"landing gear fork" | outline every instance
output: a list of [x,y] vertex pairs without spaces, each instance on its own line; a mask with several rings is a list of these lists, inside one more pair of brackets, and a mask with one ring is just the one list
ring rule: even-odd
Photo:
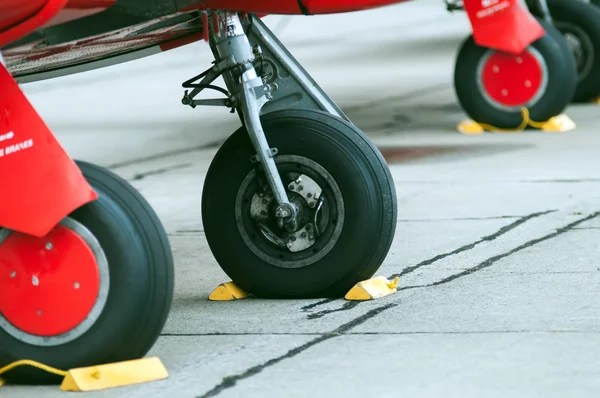
[[[269,185],[274,195],[277,205],[275,212],[279,227],[292,231],[297,228],[298,207],[290,202],[274,159],[278,152],[277,148],[271,148],[266,139],[260,120],[261,111],[269,102],[277,99],[275,94],[280,86],[276,83],[278,70],[285,69],[293,78],[292,82],[286,79],[284,91],[294,90],[301,92],[302,108],[319,109],[350,121],[333,102],[318,86],[262,22],[258,18],[251,16],[244,16],[249,30],[255,31],[252,38],[256,44],[253,46],[239,15],[233,12],[207,12],[205,20],[208,26],[209,45],[215,57],[214,66],[203,73],[185,82],[183,87],[195,89],[190,93],[185,92],[182,103],[194,107],[198,105],[222,105],[238,111],[243,125],[247,128],[248,134],[256,153],[250,161],[262,164]],[[226,94],[228,98],[223,100],[197,100],[193,98],[206,88],[218,90]],[[209,84],[222,74],[228,91]],[[265,46],[270,56],[265,60],[262,51],[261,45]],[[260,65],[262,77],[257,71],[255,64]],[[192,83],[199,78],[204,78],[199,84]],[[289,104],[285,104],[283,108],[289,108]]]
[[[216,260],[233,282],[255,296],[282,298],[339,297],[359,281],[370,278],[380,266],[388,253],[394,236],[397,216],[397,199],[392,176],[381,153],[365,134],[352,123],[284,47],[259,18],[227,12],[207,12],[204,17],[205,33],[215,60],[211,68],[184,83],[185,92],[182,103],[189,106],[208,105],[226,106],[239,115],[243,125],[228,138],[218,150],[206,174],[202,196],[202,217],[207,242]],[[214,89],[226,95],[224,99],[195,99],[203,89]],[[223,77],[227,90],[210,84],[219,76]]]

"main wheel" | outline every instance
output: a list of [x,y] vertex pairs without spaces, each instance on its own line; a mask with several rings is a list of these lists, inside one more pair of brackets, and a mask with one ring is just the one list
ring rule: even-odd
[[578,81],[574,101],[579,102],[587,102],[600,96],[600,9],[592,4],[579,1],[565,0],[547,0],[548,5],[555,27],[563,34],[575,57],[578,75]]
[[258,296],[285,298],[342,296],[357,282],[371,277],[383,262],[394,238],[397,214],[397,203],[394,183],[385,161],[378,150],[359,129],[341,119],[323,112],[304,110],[275,111],[262,117],[262,125],[270,146],[277,148],[276,163],[290,201],[299,208],[296,228],[281,228],[274,216],[276,204],[261,167],[250,160],[255,153],[245,128],[240,128],[225,142],[216,155],[207,173],[202,198],[203,225],[209,246],[219,264],[232,280],[246,290]]
[[560,31],[552,24],[543,19],[537,18],[538,22],[542,25],[547,34],[551,36],[558,45],[563,55],[563,59],[566,64],[566,73],[565,79],[568,79],[569,84],[565,84],[571,89],[564,94],[570,98],[574,97],[576,90],[578,81],[577,66],[576,60],[570,45]]
[[473,120],[500,128],[514,128],[520,125],[522,121],[521,108],[528,108],[531,120],[544,121],[561,113],[571,101],[575,88],[576,69],[574,63],[565,52],[565,43],[557,44],[564,38],[548,33],[527,48],[522,54],[513,55],[482,47],[475,44],[473,37],[469,36],[462,45],[457,56],[454,75],[455,92],[462,107]]
[[[173,261],[168,238],[158,218],[140,194],[121,178],[102,168],[83,162],[77,162],[83,174],[100,198],[74,211],[42,239],[6,230],[0,230],[0,366],[22,359],[30,359],[64,370],[143,357],[152,346],[163,328],[171,305],[174,283]],[[29,367],[18,367],[5,375],[12,382],[32,384],[60,382],[60,378]]]

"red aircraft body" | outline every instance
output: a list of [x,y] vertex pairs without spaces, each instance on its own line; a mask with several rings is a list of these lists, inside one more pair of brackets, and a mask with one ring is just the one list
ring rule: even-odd
[[[202,215],[206,238],[218,263],[239,287],[259,297],[342,297],[356,282],[372,277],[385,259],[395,234],[397,206],[395,185],[381,153],[332,101],[257,16],[270,14],[311,15],[357,11],[401,2],[393,0],[1,0],[0,5],[0,48],[5,66],[0,65],[0,291],[0,367],[20,359],[32,359],[62,370],[142,357],[151,348],[165,324],[173,296],[173,260],[167,234],[147,202],[127,182],[101,167],[70,159],[23,94],[18,84],[51,78],[131,60],[205,39],[216,59],[212,66],[185,82],[182,104],[193,108],[200,105],[222,106],[238,113],[243,126],[222,145],[207,174],[202,196]],[[558,61],[541,24],[515,0],[468,0],[464,4],[475,33],[462,51],[469,56],[462,69],[469,98],[478,98],[473,87],[483,78],[489,101],[505,102],[477,116],[490,121],[508,117],[510,123],[520,122],[519,107],[535,98],[546,98],[548,90],[568,91],[566,81],[557,78],[567,67]],[[55,382],[57,377],[32,368],[17,368],[3,376],[14,382]],[[516,85],[510,76],[493,77],[499,64],[528,81],[506,95],[501,81]],[[196,99],[203,90],[216,90],[221,98]],[[552,117],[567,104],[557,103],[550,111]],[[222,75],[227,89],[211,84]]]

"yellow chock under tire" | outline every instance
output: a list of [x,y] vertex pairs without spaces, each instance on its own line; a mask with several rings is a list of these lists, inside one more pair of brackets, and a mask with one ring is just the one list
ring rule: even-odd
[[[101,365],[74,369],[65,371],[53,368],[31,360],[21,360],[8,365],[0,369],[0,375],[10,370],[19,366],[32,366],[40,369],[60,376],[64,376],[60,389],[64,391],[85,392],[102,390],[160,380],[168,378],[168,372],[158,357],[154,357]],[[2,378],[0,380],[0,387],[3,383]]]
[[528,126],[546,132],[564,132],[574,130],[576,126],[575,122],[565,114],[562,114],[555,116],[544,122],[538,122],[532,121],[529,117],[529,113],[526,108],[522,108],[521,112],[523,117],[523,122],[517,128],[511,129],[503,129],[493,126],[481,123],[479,123],[469,119],[463,121],[457,125],[457,131],[465,135],[475,135],[482,134],[486,131],[497,133],[516,133],[523,132]]
[[378,299],[392,294],[396,292],[399,278],[397,277],[392,281],[390,281],[386,278],[382,276],[378,276],[358,283],[345,295],[345,300],[358,301],[364,301]]
[[248,297],[248,293],[247,293],[242,289],[232,282],[228,282],[221,284],[213,291],[209,297],[209,301],[230,301],[242,299]]
[[140,359],[85,368],[71,369],[66,375],[61,386],[61,390],[66,391],[94,391],[137,384],[164,379],[168,378],[168,372],[158,357]]

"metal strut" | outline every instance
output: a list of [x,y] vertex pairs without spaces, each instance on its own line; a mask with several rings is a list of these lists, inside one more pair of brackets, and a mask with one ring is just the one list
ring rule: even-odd
[[256,153],[254,160],[259,162],[263,165],[267,180],[277,202],[276,216],[280,227],[287,226],[295,229],[297,209],[289,200],[274,159],[278,150],[269,147],[260,120],[261,108],[272,98],[271,94],[272,88],[259,77],[254,67],[255,55],[259,50],[253,49],[245,33],[243,26],[237,13],[225,12],[212,15],[214,24],[210,24],[210,44],[228,89],[233,102],[239,110]]
[[[289,230],[295,228],[297,209],[289,200],[273,158],[277,153],[277,148],[269,148],[260,121],[260,115],[283,109],[310,109],[324,111],[352,123],[349,119],[259,18],[249,14],[241,20],[237,13],[211,11],[204,14],[203,18],[206,28],[206,36],[215,59],[213,67],[183,83],[183,87],[191,89],[183,94],[182,103],[193,108],[199,105],[226,106],[233,112],[237,110],[242,123],[246,126],[256,153],[250,161],[262,163],[270,187],[278,205],[276,212],[279,227],[285,226]],[[217,90],[224,94],[226,98],[216,99],[194,99],[205,89]],[[222,77],[227,87],[227,91],[212,84],[218,77]]]

